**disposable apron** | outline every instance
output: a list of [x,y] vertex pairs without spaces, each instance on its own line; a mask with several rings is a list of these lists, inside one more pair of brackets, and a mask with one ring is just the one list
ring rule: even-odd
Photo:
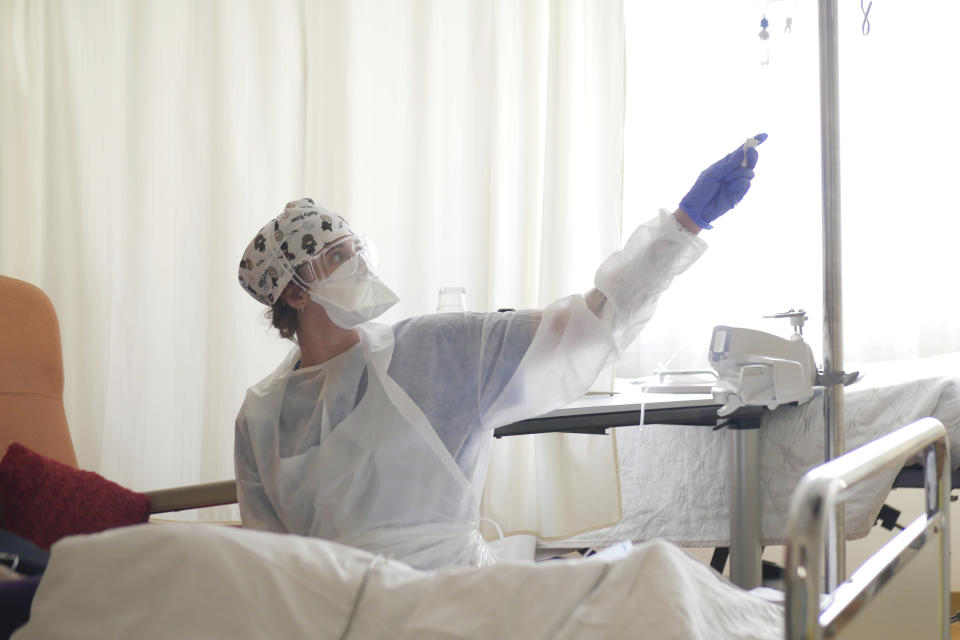
[[[277,458],[275,495],[271,496],[290,531],[308,531],[312,535],[388,556],[419,568],[429,569],[455,565],[487,565],[497,561],[479,533],[479,497],[419,407],[387,373],[395,343],[392,328],[380,325],[361,326],[361,346],[368,374],[366,392],[353,412],[331,431],[321,443],[291,457]],[[313,509],[304,509],[303,504],[311,504]]]

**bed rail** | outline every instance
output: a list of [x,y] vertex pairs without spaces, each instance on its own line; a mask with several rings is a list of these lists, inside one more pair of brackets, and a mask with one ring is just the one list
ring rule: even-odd
[[[787,640],[868,637],[901,637],[897,632],[874,635],[864,625],[880,625],[887,633],[900,624],[913,637],[948,639],[950,586],[949,565],[949,516],[950,462],[945,428],[937,419],[924,418],[813,469],[802,478],[792,498],[788,517],[786,634]],[[917,452],[923,452],[925,512],[872,556],[846,580],[828,595],[821,596],[824,584],[821,572],[824,560],[833,561],[834,545],[827,546],[835,531],[835,507],[845,490],[885,468],[902,463],[906,457]]]
[[149,510],[150,514],[163,513],[232,504],[237,502],[236,480],[226,480],[224,481],[158,490],[146,492],[150,499]]

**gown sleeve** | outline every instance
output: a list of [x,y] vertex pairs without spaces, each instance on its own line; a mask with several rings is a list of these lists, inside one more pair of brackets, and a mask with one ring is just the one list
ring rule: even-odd
[[267,496],[257,466],[245,413],[242,408],[235,423],[235,469],[237,485],[237,497],[243,526],[246,528],[285,533],[287,531]]
[[572,295],[552,303],[534,319],[528,318],[526,330],[534,332],[532,340],[506,384],[484,390],[481,405],[481,421],[484,428],[490,429],[552,411],[569,403],[585,393],[606,363],[616,360],[653,315],[659,296],[667,289],[674,277],[687,269],[707,248],[701,239],[682,228],[670,213],[662,210],[658,217],[638,227],[622,249],[603,262],[595,275],[595,289],[584,295]]

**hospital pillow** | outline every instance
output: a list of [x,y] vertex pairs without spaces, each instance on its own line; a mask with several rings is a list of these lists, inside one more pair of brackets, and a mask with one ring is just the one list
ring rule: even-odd
[[12,443],[0,464],[0,526],[45,549],[64,536],[96,532],[115,527],[145,522],[149,516],[149,496],[131,491],[92,472],[79,470],[40,455],[17,443]]

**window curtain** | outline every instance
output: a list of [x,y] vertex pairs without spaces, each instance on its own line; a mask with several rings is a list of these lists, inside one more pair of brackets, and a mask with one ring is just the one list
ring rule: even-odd
[[[704,235],[711,249],[664,295],[656,315],[616,368],[619,376],[644,376],[658,369],[704,369],[712,327],[721,323],[750,327],[786,336],[792,331],[787,321],[762,317],[800,307],[810,315],[804,333],[822,365],[822,223],[817,1],[725,2],[694,0],[676,3],[624,1],[627,51],[623,229],[626,233],[652,207],[678,202],[700,171],[755,133],[768,132],[750,194]],[[960,267],[953,234],[960,208],[951,191],[960,171],[960,85],[954,79],[960,44],[950,30],[960,16],[960,4],[947,0],[922,0],[915,2],[876,2],[866,17],[859,2],[838,2],[843,309],[845,362],[851,363],[925,356],[960,350],[959,301],[953,279]],[[759,38],[763,16],[768,19],[767,40]]]
[[217,2],[15,1],[1,3],[3,84],[0,94],[0,188],[0,271],[33,283],[47,291],[58,313],[63,343],[66,412],[80,465],[132,489],[143,490],[232,477],[232,423],[245,387],[263,375],[286,348],[266,330],[259,308],[237,286],[236,263],[251,235],[290,199],[303,195],[304,100],[301,7],[298,2]]
[[619,242],[622,185],[623,65],[621,2],[505,1],[172,0],[160,3],[111,0],[12,0],[0,4],[0,79],[0,272],[35,283],[50,294],[59,316],[63,338],[66,412],[81,465],[132,489],[143,490],[232,477],[233,422],[247,387],[268,374],[291,345],[274,336],[258,304],[236,285],[237,263],[250,237],[290,199],[308,196],[338,211],[379,243],[382,275],[403,299],[384,319],[388,322],[435,310],[439,286],[465,286],[470,310],[533,307],[590,287],[593,271]]

